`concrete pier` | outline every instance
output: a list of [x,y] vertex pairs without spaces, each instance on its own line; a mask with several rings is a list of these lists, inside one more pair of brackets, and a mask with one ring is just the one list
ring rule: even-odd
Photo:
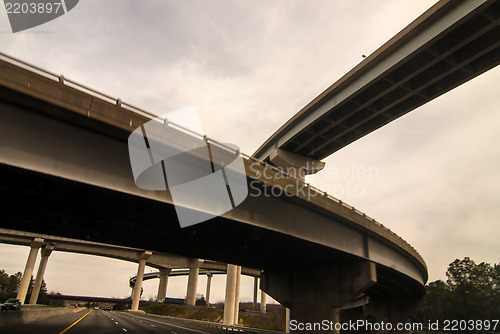
[[17,298],[24,304],[24,303],[29,286],[31,279],[37,255],[39,249],[42,245],[44,240],[40,238],[34,238],[30,245],[30,250],[26,264],[23,274],[20,286],[17,294]]
[[160,279],[156,301],[159,302],[163,302],[166,297],[168,281],[168,277],[171,271],[171,269],[167,268],[164,268],[160,269]]
[[141,256],[139,260],[137,275],[136,281],[133,289],[132,298],[131,310],[133,311],[137,311],[139,307],[139,305],[141,294],[142,284],[144,272],[146,261],[152,254],[152,252],[146,251]]
[[29,304],[36,304],[37,302],[40,291],[43,281],[44,275],[48,261],[49,257],[51,254],[54,248],[53,246],[46,246],[42,247],[41,254],[41,259],[34,284],[30,299]]
[[228,264],[227,267],[226,290],[225,296],[224,311],[223,323],[227,325],[232,325],[234,321],[235,301],[236,294],[237,274],[238,270],[236,265]]
[[208,273],[207,275],[207,279],[206,292],[205,299],[208,307],[210,304],[210,298],[211,286],[211,282],[213,275],[214,274]]
[[196,302],[196,297],[198,281],[199,269],[198,259],[194,260],[190,260],[190,269],[189,273],[187,290],[186,297],[186,304],[190,306],[194,306]]

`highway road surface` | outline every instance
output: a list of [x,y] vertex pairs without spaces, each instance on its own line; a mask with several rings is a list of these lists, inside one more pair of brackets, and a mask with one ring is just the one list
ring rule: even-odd
[[56,316],[22,325],[2,329],[9,333],[24,334],[30,334],[34,333],[41,334],[87,334],[91,333],[96,334],[116,334],[133,333],[148,334],[152,333],[175,334],[197,334],[228,333],[222,330],[187,324],[170,320],[156,318],[152,319],[141,316],[133,315],[125,312],[94,310],[85,310],[80,312]]

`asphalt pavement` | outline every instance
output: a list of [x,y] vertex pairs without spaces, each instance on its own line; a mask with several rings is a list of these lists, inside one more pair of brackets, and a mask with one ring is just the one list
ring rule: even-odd
[[107,334],[142,333],[191,334],[203,334],[228,333],[219,329],[209,328],[156,317],[153,319],[147,317],[134,315],[126,312],[95,310],[91,310],[85,310],[75,313],[60,315],[47,318],[26,324],[0,329],[0,332],[20,334],[90,334]]

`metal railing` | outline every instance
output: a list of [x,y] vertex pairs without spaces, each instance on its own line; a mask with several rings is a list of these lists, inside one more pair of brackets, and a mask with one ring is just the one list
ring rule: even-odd
[[[0,52],[0,57],[14,64],[42,75],[53,80],[100,98],[104,99],[119,106],[124,109],[129,111],[138,113],[148,117],[158,118],[158,116],[125,102],[122,102],[120,98],[115,98],[66,78],[62,74],[58,75],[44,69]],[[359,215],[391,233],[407,244],[416,254],[421,255],[409,243],[385,226],[356,208],[331,195],[288,173],[284,170],[259,159],[240,152],[240,155],[246,159],[253,161],[282,175],[290,178],[308,188],[308,190],[325,197],[351,210],[355,213]],[[176,127],[186,132],[191,133],[196,136],[204,137],[208,141],[217,145],[224,147],[230,151],[234,151],[234,148],[204,136],[173,122],[168,121],[167,125]]]
[[219,323],[198,320],[159,315],[149,314],[139,315],[133,314],[129,314],[132,312],[127,312],[128,315],[134,316],[140,318],[146,318],[146,319],[150,317],[162,319],[166,319],[195,325],[219,329],[229,331],[234,331],[242,333],[251,333],[274,334],[281,334],[284,332],[273,331],[254,328],[240,326],[238,325],[227,325]]
[[66,78],[61,74],[59,75],[41,68],[37,66],[18,59],[8,55],[0,52],[0,59],[3,59],[13,64],[31,71],[65,85],[76,89],[107,101],[120,106],[124,109],[141,114],[145,116],[152,117],[157,117],[157,116],[140,108],[127,103],[122,102],[120,98],[115,98],[79,83]]

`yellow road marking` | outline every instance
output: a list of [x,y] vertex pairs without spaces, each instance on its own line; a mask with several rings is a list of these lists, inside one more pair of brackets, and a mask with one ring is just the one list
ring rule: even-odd
[[81,317],[68,327],[59,333],[60,334],[64,334],[66,332],[80,321],[93,311],[94,310],[90,310],[90,311]]

